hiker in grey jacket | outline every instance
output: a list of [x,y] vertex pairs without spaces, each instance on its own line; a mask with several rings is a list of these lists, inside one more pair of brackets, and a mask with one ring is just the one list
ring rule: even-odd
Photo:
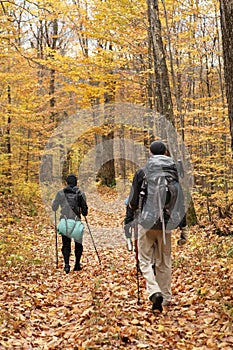
[[[152,310],[158,310],[162,313],[162,305],[168,305],[171,301],[171,232],[167,230],[163,234],[162,226],[146,228],[139,224],[138,245],[139,262],[141,271],[146,281],[147,291],[152,304]],[[140,194],[142,191],[143,180],[145,176],[144,170],[140,169],[135,173],[129,197],[129,206],[134,210],[136,210],[145,203],[140,204]],[[169,155],[165,145],[159,141],[154,141],[150,146],[150,154],[151,158],[146,165],[150,167],[151,162],[156,161],[156,157],[163,159],[163,157]],[[180,223],[181,231],[181,235],[185,235],[183,238],[187,241],[187,233],[185,215]],[[156,276],[154,273],[153,266],[154,260],[156,264],[155,268]],[[173,165],[173,160],[169,157],[169,162]],[[176,171],[175,164],[174,164],[174,168]],[[145,197],[146,199],[147,194],[146,192]]]

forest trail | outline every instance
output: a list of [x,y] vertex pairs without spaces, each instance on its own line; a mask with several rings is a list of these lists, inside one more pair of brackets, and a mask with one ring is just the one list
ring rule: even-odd
[[[46,350],[65,349],[87,350],[96,349],[177,349],[192,350],[221,349],[230,350],[233,346],[232,326],[233,314],[232,287],[233,283],[232,270],[232,256],[227,255],[232,238],[213,235],[209,229],[191,228],[189,243],[181,248],[176,245],[177,233],[173,235],[173,246],[172,305],[160,314],[153,313],[145,291],[145,282],[140,275],[140,304],[138,305],[136,270],[134,254],[127,251],[121,224],[122,219],[121,212],[115,228],[108,230],[105,217],[105,227],[96,224],[95,214],[91,211],[88,219],[101,261],[100,266],[89,233],[85,231],[84,250],[82,261],[83,270],[79,272],[73,272],[74,255],[71,256],[71,271],[67,276],[63,270],[63,261],[61,253],[61,240],[59,236],[59,268],[56,270],[55,255],[55,235],[53,226],[47,223],[41,215],[34,217],[24,216],[24,224],[15,221],[5,225],[5,250],[1,257],[0,316],[0,349]],[[106,231],[113,240],[107,239]],[[9,237],[13,237],[11,243]]]

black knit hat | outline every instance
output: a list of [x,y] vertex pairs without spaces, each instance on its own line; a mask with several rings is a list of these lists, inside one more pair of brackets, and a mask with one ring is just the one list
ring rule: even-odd
[[167,149],[164,143],[160,141],[153,141],[150,146],[150,150],[153,155],[164,155]]
[[77,178],[74,174],[70,174],[70,176],[69,174],[66,180],[68,185],[73,186],[73,187],[77,185]]

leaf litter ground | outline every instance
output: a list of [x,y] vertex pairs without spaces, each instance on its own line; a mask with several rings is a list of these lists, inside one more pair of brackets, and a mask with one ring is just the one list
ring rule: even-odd
[[[32,217],[20,212],[21,221],[10,215],[1,222],[1,275],[0,298],[1,307],[0,314],[0,349],[34,349],[38,350],[67,349],[87,350],[96,349],[210,349],[233,349],[232,322],[233,318],[232,277],[232,255],[229,253],[233,238],[213,235],[210,228],[195,227],[191,229],[189,243],[181,248],[175,244],[179,233],[173,234],[173,245],[172,304],[160,314],[153,313],[145,289],[145,280],[139,275],[140,289],[140,305],[138,301],[136,270],[134,253],[128,252],[125,245],[122,223],[124,211],[120,212],[118,216],[102,214],[103,225],[97,219],[95,210],[91,210],[88,220],[101,261],[100,266],[87,229],[85,234],[82,264],[83,270],[79,272],[70,272],[67,276],[63,270],[63,261],[61,253],[61,241],[59,236],[59,269],[55,265],[55,236],[53,226],[45,222],[42,216]],[[75,262],[72,251],[71,268]]]

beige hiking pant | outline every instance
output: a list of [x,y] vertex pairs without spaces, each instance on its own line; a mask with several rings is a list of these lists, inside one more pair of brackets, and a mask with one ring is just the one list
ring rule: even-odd
[[[166,244],[164,244],[162,231],[158,230],[148,230],[148,231],[139,225],[138,246],[138,250],[140,266],[143,275],[146,280],[146,284],[147,290],[149,297],[154,293],[161,292],[163,296],[163,303],[165,304],[171,300],[171,233],[166,233]],[[155,261],[156,267],[156,277],[154,273],[152,266]]]

